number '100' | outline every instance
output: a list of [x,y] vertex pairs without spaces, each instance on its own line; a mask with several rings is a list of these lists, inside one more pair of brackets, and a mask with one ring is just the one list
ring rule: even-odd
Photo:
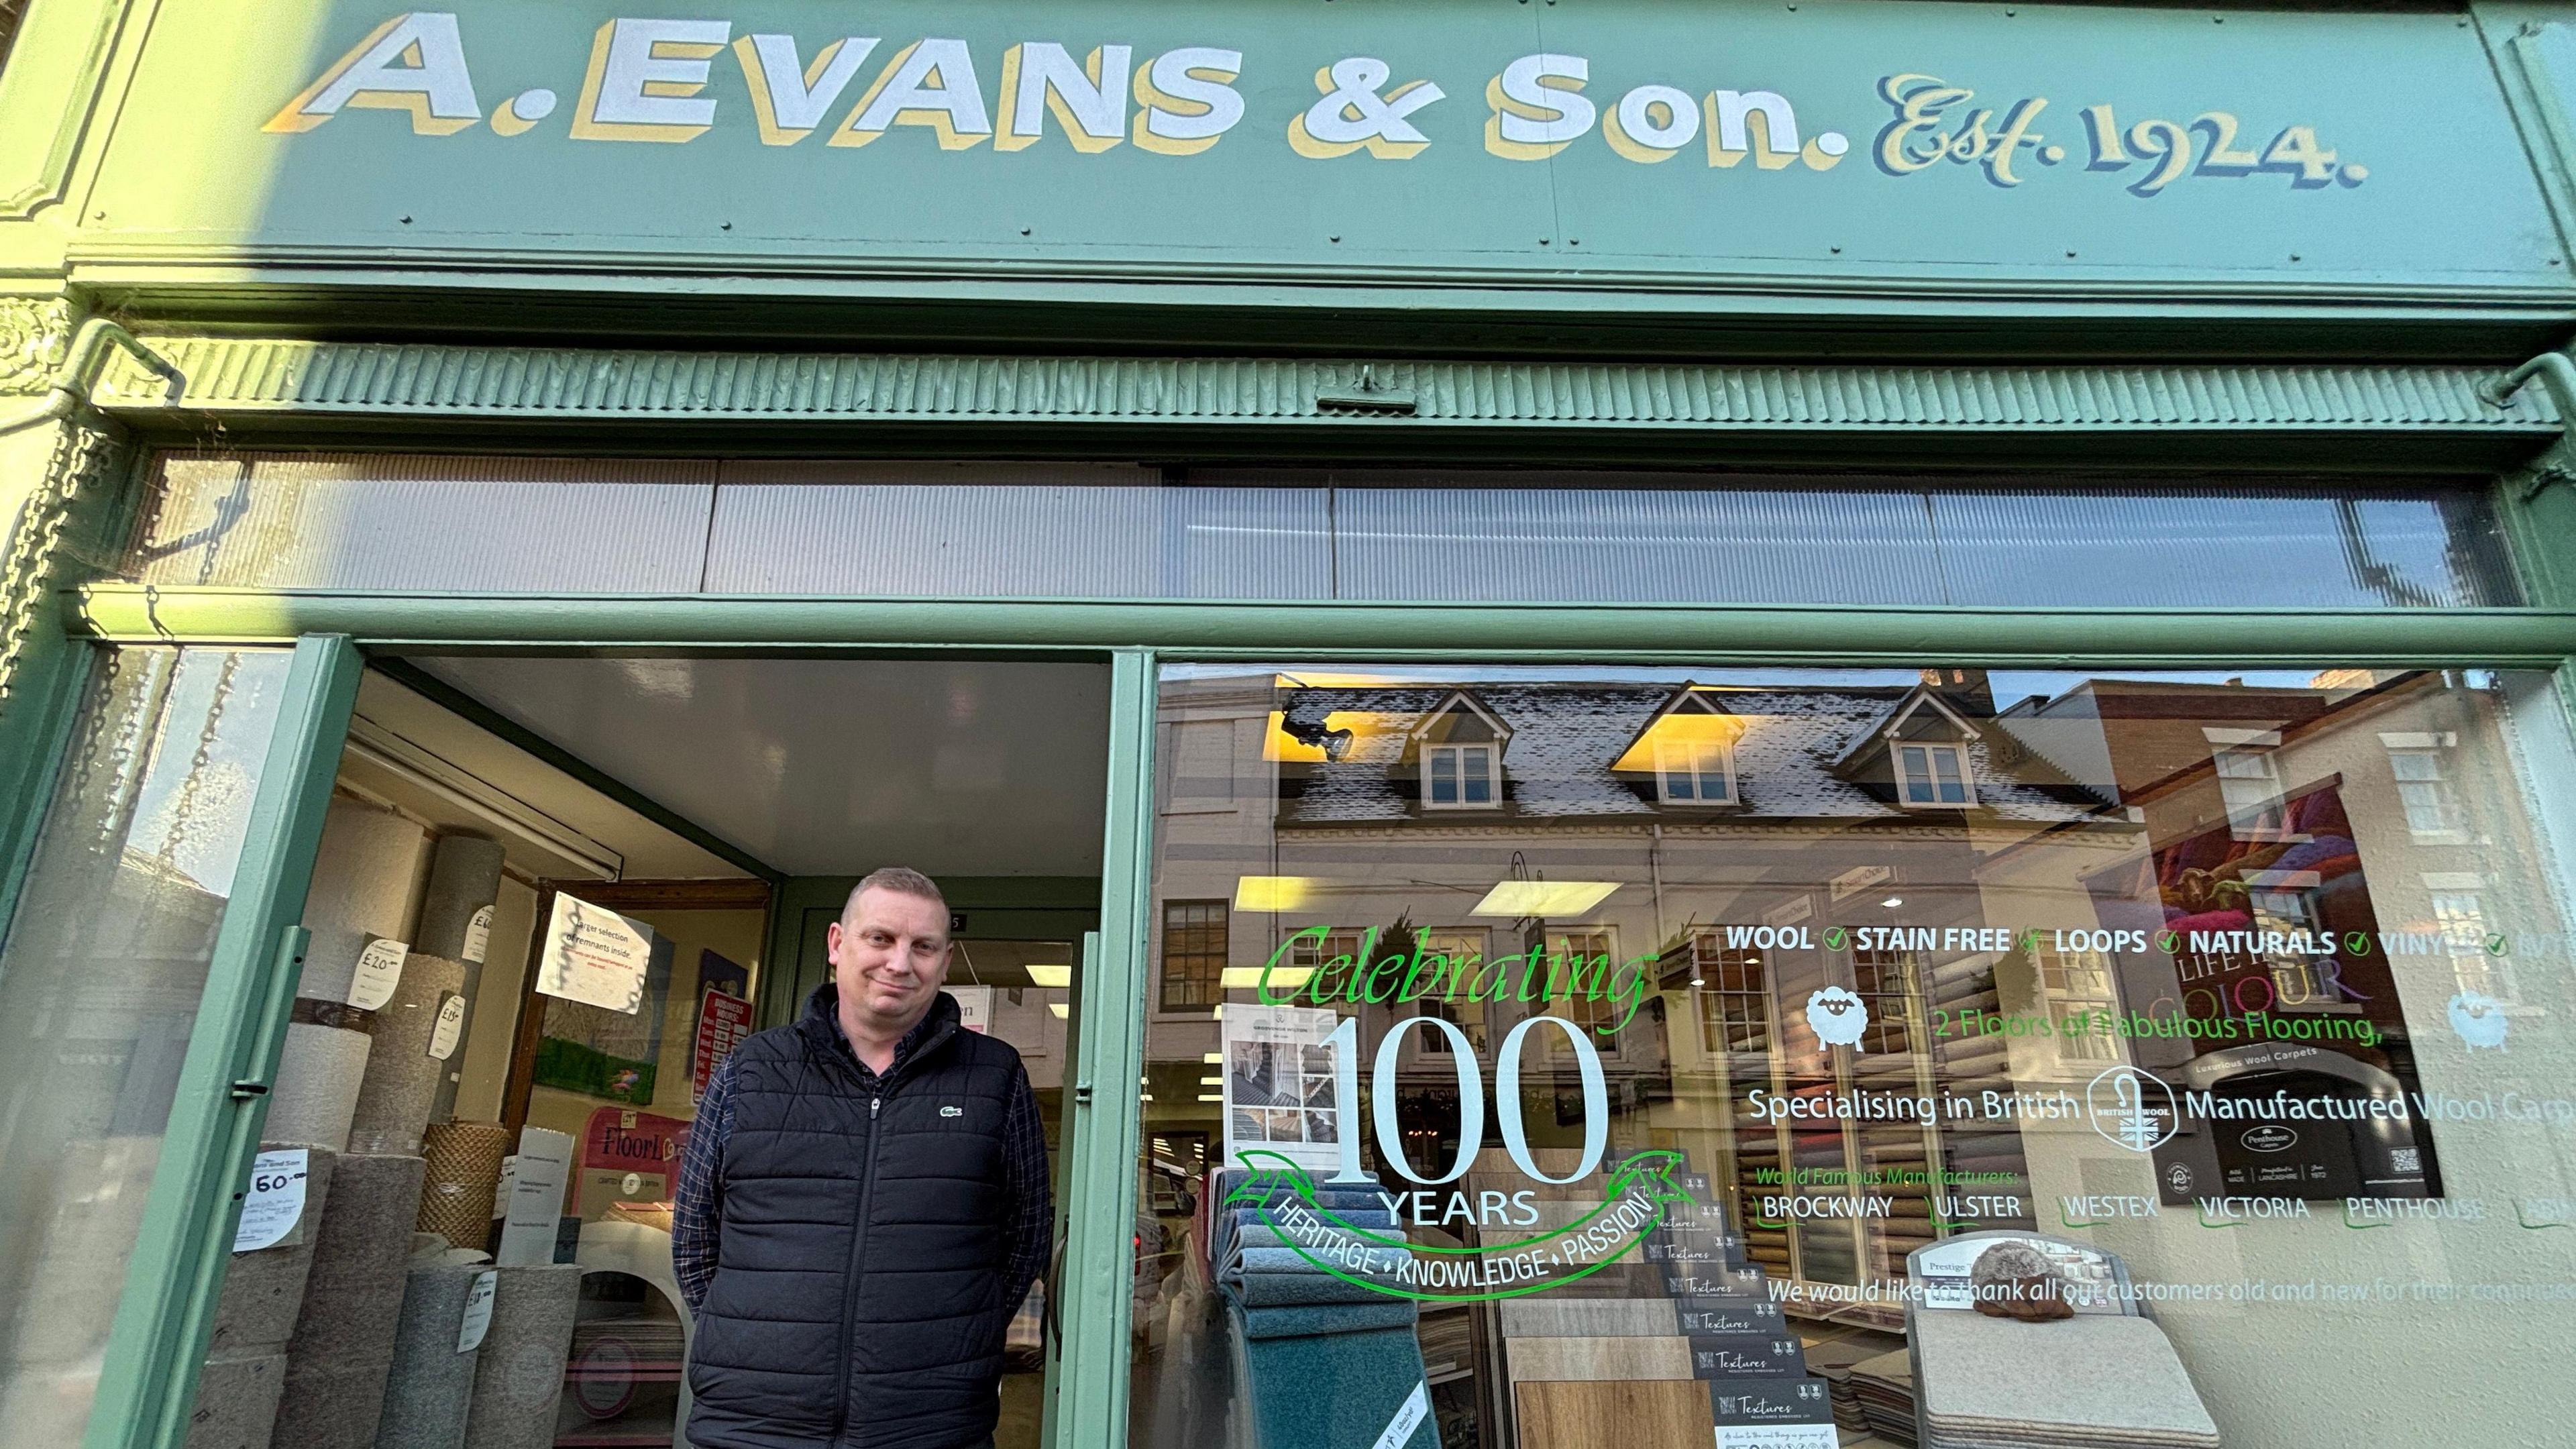
[[[1410,1017],[1395,1023],[1379,1041],[1372,1074],[1374,1128],[1382,1158],[1397,1172],[1419,1185],[1446,1184],[1465,1176],[1483,1147],[1484,1087],[1474,1050],[1457,1024],[1435,1017]],[[1596,1170],[1606,1149],[1609,1108],[1605,1077],[1597,1052],[1576,1024],[1560,1016],[1538,1015],[1520,1022],[1506,1035],[1497,1054],[1495,1090],[1497,1120],[1508,1157],[1520,1172],[1542,1183],[1561,1185],[1577,1181]],[[1543,1025],[1559,1028],[1573,1047],[1582,1083],[1584,1132],[1581,1158],[1567,1176],[1553,1177],[1541,1172],[1530,1153],[1522,1113],[1520,1086],[1522,1052],[1529,1032]],[[1445,1173],[1427,1177],[1416,1171],[1406,1155],[1396,1111],[1396,1076],[1400,1045],[1407,1030],[1420,1025],[1444,1035],[1458,1080],[1460,1117],[1457,1154]],[[1357,1018],[1345,1018],[1324,1044],[1335,1048],[1337,1089],[1346,1112],[1358,1103]],[[1333,1183],[1369,1182],[1362,1170],[1358,1140],[1346,1124],[1340,1134],[1340,1169]]]

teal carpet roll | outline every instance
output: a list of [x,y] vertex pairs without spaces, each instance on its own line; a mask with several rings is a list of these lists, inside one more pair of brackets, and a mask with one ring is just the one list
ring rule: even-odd
[[[1418,1391],[1428,1394],[1418,1343],[1411,1327],[1288,1337],[1252,1337],[1241,1309],[1228,1305],[1237,1392],[1236,1412],[1245,1418],[1250,1449],[1346,1449],[1377,1444]],[[1395,1440],[1390,1449],[1440,1449],[1435,1415],[1423,1412],[1411,1432]]]

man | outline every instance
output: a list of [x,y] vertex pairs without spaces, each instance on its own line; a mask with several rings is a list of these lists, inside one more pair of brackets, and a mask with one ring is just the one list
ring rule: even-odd
[[960,1449],[992,1443],[1006,1327],[1046,1259],[1053,1212],[1042,1127],[1026,1071],[1008,1043],[961,1028],[956,1000],[940,992],[949,965],[948,909],[937,887],[917,871],[888,867],[862,880],[826,937],[833,978],[813,993],[799,1022],[749,1036],[712,1078],[689,1136],[676,1193],[673,1266],[697,1322],[688,1375],[695,1402],[686,1432],[698,1449]]

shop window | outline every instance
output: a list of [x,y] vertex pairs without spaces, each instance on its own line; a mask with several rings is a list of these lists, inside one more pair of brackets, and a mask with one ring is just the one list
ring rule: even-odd
[[1483,744],[1425,746],[1423,753],[1423,801],[1426,809],[1487,809],[1496,806],[1494,746]]
[[1163,913],[1161,1005],[1165,1011],[1188,1011],[1213,1007],[1223,1000],[1223,975],[1228,956],[1229,902],[1222,900],[1167,901]]
[[[2412,830],[2382,732],[2449,730],[2438,773],[2464,799],[2566,807],[2531,785],[2576,767],[2547,673],[2491,670],[1863,671],[1729,668],[1720,685],[1653,668],[1278,662],[1171,670],[1159,706],[1170,723],[1265,716],[1352,734],[1340,757],[1313,746],[1305,785],[1258,818],[1209,811],[1194,768],[1157,804],[1156,885],[1171,900],[1220,896],[1246,877],[1296,876],[1325,907],[1274,922],[1309,967],[1358,949],[1356,922],[1476,921],[1485,939],[1425,933],[1444,957],[1487,951],[1481,1040],[1465,992],[1363,1005],[1229,1001],[1218,1023],[1149,1021],[1149,1058],[1225,1064],[1219,1102],[1146,1104],[1145,1133],[1208,1132],[1208,1179],[1154,1211],[1166,1249],[1140,1284],[1130,1449],[1182,1449],[1276,1426],[1368,1441],[1418,1392],[1416,1449],[1736,1442],[1735,1429],[1828,1446],[1841,1422],[1902,1426],[1975,1375],[1995,1430],[2101,1411],[2085,1442],[2132,1442],[2152,1406],[2125,1388],[2104,1399],[1944,1353],[1969,1337],[2009,1360],[2052,1333],[2125,1357],[2142,1344],[2202,1443],[2244,1441],[2281,1422],[2358,1424],[2338,1367],[2418,1351],[2478,1285],[2535,1276],[2476,1220],[2576,1226],[2568,1134],[2426,1105],[2546,1090],[2565,1067],[2553,1023],[2576,1006],[2563,979],[2528,970],[2509,1012],[2500,962],[2552,960],[2568,929],[2555,822],[2499,807],[2478,860]],[[1656,1232],[1580,1281],[1551,1261],[1529,1277],[1484,1253],[1595,1218],[1619,1169],[1663,1151],[1689,1226]],[[1402,1247],[1391,1292],[1257,1248],[1281,1236],[1248,1202],[1301,1189],[1289,1167]],[[1509,809],[1421,830],[1423,769],[1469,747],[1509,761]],[[2066,1284],[2102,1322],[2002,1324],[1970,1303],[1975,1264]],[[2343,1313],[2314,1311],[2316,1228],[2331,1231],[2334,1280],[2408,1285]],[[1723,815],[1676,818],[1673,778],[1722,761],[1733,802]],[[2551,1333],[2576,1333],[2576,1309],[2532,1282],[2516,1308]],[[1246,732],[1233,765],[1240,781],[1270,780],[1291,757]],[[2463,1409],[2480,1441],[2520,1432],[2528,1404]],[[2287,1355],[2296,1371],[2252,1384],[2206,1366]],[[1611,961],[1612,990],[1586,990],[1572,957]],[[2406,1442],[2443,1437],[2419,1414]],[[2245,1296],[2289,1281],[2285,1302]]]
[[1966,806],[1976,802],[1968,776],[1965,751],[1958,745],[1938,743],[1905,743],[1894,751],[1898,766],[1900,800],[1911,807]]

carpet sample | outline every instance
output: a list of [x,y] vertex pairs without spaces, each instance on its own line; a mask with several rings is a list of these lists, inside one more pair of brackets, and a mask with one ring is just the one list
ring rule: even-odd
[[475,835],[451,833],[440,836],[434,847],[430,874],[412,944],[415,950],[460,962],[464,967],[463,993],[466,1016],[457,1036],[456,1049],[442,1066],[432,1105],[431,1121],[444,1120],[453,1115],[465,1049],[472,1036],[474,1007],[480,998],[480,982],[504,860],[504,850],[500,842]]
[[295,1333],[289,1342],[286,1388],[280,1405],[276,1443],[283,1449],[361,1449],[374,1442],[400,1312],[425,1161],[409,1156],[342,1154],[334,1166],[330,1204],[322,1219]]
[[428,1054],[442,1000],[461,991],[464,969],[460,962],[413,952],[407,959],[393,996],[376,1014],[373,1044],[351,1122],[348,1147],[352,1152],[407,1155],[419,1153],[445,1062]]
[[1990,1446],[2119,1446],[2123,1449],[2216,1449],[2219,1433],[2169,1340],[2158,1325],[2142,1317],[2091,1313],[2049,1323],[2029,1323],[1957,1311],[1926,1311],[1914,1315],[1913,1336],[1922,1419],[1930,1443]]
[[550,1449],[555,1436],[558,1403],[579,1306],[582,1269],[574,1264],[506,1266],[499,1268],[492,1320],[477,1361],[465,1441],[466,1449]]

